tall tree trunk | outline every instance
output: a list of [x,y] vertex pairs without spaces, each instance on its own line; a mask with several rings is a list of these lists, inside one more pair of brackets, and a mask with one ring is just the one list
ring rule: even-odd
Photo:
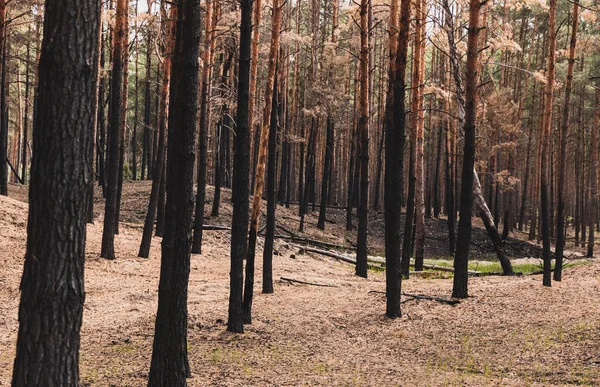
[[548,28],[549,32],[548,43],[548,57],[547,82],[545,92],[545,102],[543,114],[544,125],[541,132],[541,142],[540,195],[540,208],[542,224],[543,254],[544,267],[543,282],[543,286],[551,286],[551,255],[549,197],[548,186],[547,180],[549,171],[548,170],[550,135],[552,123],[552,117],[554,96],[556,45],[556,0],[550,0],[549,7],[549,15]]
[[[253,138],[254,118],[255,102],[257,98],[257,92],[258,62],[260,35],[260,31],[262,11],[262,0],[253,0],[253,7],[252,11],[253,15],[253,22],[256,27],[252,32],[252,39],[250,69],[250,89],[248,113],[249,115],[250,138]],[[250,144],[251,148],[253,170],[252,183],[252,189],[255,184],[256,169],[258,150],[258,143],[256,140],[254,144]],[[254,135],[258,139],[258,130]],[[261,127],[260,123],[256,122],[257,127]]]
[[[106,126],[105,105],[106,99],[105,95],[106,85],[105,57],[105,42],[106,38],[104,33],[102,33],[100,49],[100,75],[98,95],[98,131],[99,129],[97,146],[98,150],[98,164],[97,168],[98,174],[98,184],[102,189],[102,194],[103,198],[106,198],[106,174],[105,170],[106,164],[105,158],[106,152]],[[36,98],[34,98],[34,108],[35,106],[35,102]]]
[[108,259],[115,259],[114,242],[114,237],[118,221],[117,207],[121,150],[124,132],[124,111],[123,107],[125,99],[123,87],[125,80],[125,67],[127,51],[128,29],[128,4],[127,0],[117,0],[116,18],[113,37],[114,41],[113,64],[111,84],[110,123],[108,141],[108,174],[107,191],[101,252],[101,257]]
[[208,0],[206,4],[206,10],[204,52],[200,109],[198,151],[197,184],[192,253],[197,254],[201,254],[206,193],[207,152],[208,132],[210,125],[209,119],[210,113],[210,101],[213,54],[212,50],[213,26],[214,19],[213,17],[214,7],[213,0]]
[[597,192],[597,169],[599,144],[600,116],[600,86],[596,85],[595,100],[595,110],[591,133],[590,150],[589,163],[590,167],[589,172],[590,202],[589,200],[588,222],[589,226],[588,235],[587,257],[593,258],[594,248],[594,239],[595,233],[594,227],[597,217],[597,206],[598,201]]
[[569,124],[569,116],[573,78],[579,16],[579,0],[574,0],[572,15],[572,29],[569,50],[569,59],[565,89],[564,106],[559,138],[560,138],[560,146],[558,154],[558,179],[557,184],[558,194],[558,198],[556,218],[556,233],[557,231],[555,250],[556,264],[555,262],[554,281],[561,281],[564,245],[565,241],[565,184],[568,128]]
[[415,215],[415,185],[416,181],[415,172],[415,165],[416,151],[413,131],[410,136],[408,182],[408,191],[406,205],[406,209],[404,231],[404,236],[402,248],[402,269],[401,267],[402,277],[409,278],[410,262],[413,250],[413,234],[413,226]]
[[249,88],[250,78],[250,67],[252,28],[252,0],[241,0],[241,12],[239,54],[239,62],[236,129],[234,161],[234,174],[232,196],[233,207],[231,249],[230,292],[227,331],[243,333],[242,304],[243,278],[243,259],[247,256],[248,248],[249,177],[250,166],[249,147],[249,105],[250,92]]
[[140,179],[142,180],[146,177],[150,178],[152,175],[151,171],[152,155],[151,137],[152,135],[151,112],[151,105],[152,101],[151,86],[152,82],[151,77],[151,69],[152,57],[151,53],[152,45],[152,37],[150,32],[148,32],[146,38],[146,65],[144,103],[144,127],[142,152],[141,173]]
[[[229,146],[229,138],[228,134],[231,129],[231,122],[228,105],[224,102],[222,107],[220,131],[218,138],[218,151],[216,156],[215,181],[215,191],[211,216],[215,217],[219,216],[219,212],[221,193],[221,186],[224,178],[227,172],[226,165],[227,149]],[[221,88],[225,91],[229,78],[229,70],[231,66],[233,58],[233,50],[228,55],[223,67],[221,81]]]
[[[356,199],[354,194],[355,192],[355,178],[358,173],[357,169],[355,167],[357,164],[356,160],[357,148],[357,120],[353,118],[351,128],[350,145],[349,143],[350,150],[348,166],[347,198],[346,211],[346,231],[352,231],[353,227],[352,216],[352,210]],[[355,65],[354,94],[357,97],[359,90],[358,69]],[[358,111],[358,98],[354,97],[354,111]]]
[[139,101],[138,93],[139,87],[139,51],[138,28],[138,23],[137,21],[139,0],[135,0],[135,21],[133,34],[135,41],[135,57],[134,80],[134,118],[131,142],[131,149],[132,157],[131,162],[132,180],[137,180],[137,133],[139,109],[138,105]]
[[331,171],[333,160],[334,136],[334,123],[332,115],[328,115],[326,125],[326,137],[325,156],[323,164],[323,170],[321,190],[321,197],[320,210],[317,227],[322,230],[325,230],[326,212],[328,195],[331,176]]
[[[448,231],[448,251],[450,255],[454,255],[455,251],[456,214],[455,205],[453,175],[453,154],[452,156],[453,144],[452,129],[449,120],[446,120],[445,124],[446,132],[446,143],[445,147],[446,155],[445,187],[446,195],[446,208]],[[449,107],[449,103],[446,103],[446,107]]]
[[159,140],[156,163],[154,163],[155,170],[152,185],[149,203],[144,225],[141,243],[138,256],[144,258],[148,258],[151,244],[153,228],[159,202],[159,197],[164,173],[162,173],[165,167],[165,148],[167,133],[167,124],[169,107],[171,70],[172,66],[172,58],[175,41],[175,31],[177,15],[177,7],[173,4],[171,7],[168,22],[165,28],[166,36],[166,42],[164,54],[163,67],[164,74],[161,87],[159,121]]
[[177,4],[177,24],[172,69],[173,76],[170,87],[168,153],[167,174],[168,178],[165,229],[165,234],[162,244],[161,269],[158,296],[158,306],[148,386],[186,386],[186,378],[190,376],[187,348],[187,302],[190,267],[192,218],[194,207],[193,179],[194,175],[196,118],[198,105],[198,89],[199,67],[198,61],[200,37],[200,1],[190,0],[179,0]]
[[[440,184],[440,168],[442,151],[442,147],[444,130],[443,126],[440,126],[437,131],[438,131],[437,147],[435,159],[434,174],[432,183],[433,187],[433,213],[435,218],[438,219],[441,211],[440,195],[439,190]],[[433,140],[433,134],[432,136],[432,142]]]
[[[30,94],[30,45],[29,40],[26,46],[25,84],[25,104],[23,118],[23,132],[22,155],[21,157],[22,161],[22,170],[21,177],[23,182],[26,183],[27,179],[27,168],[28,164],[27,159],[29,116]],[[31,27],[29,27],[28,31],[31,32]]]
[[263,111],[263,121],[260,132],[260,138],[253,199],[251,216],[248,249],[248,253],[246,263],[246,273],[243,304],[243,322],[249,325],[252,321],[251,315],[254,281],[254,269],[256,242],[258,229],[258,224],[260,213],[260,207],[264,185],[264,179],[269,137],[269,124],[266,118],[271,116],[273,108],[273,101],[276,101],[276,79],[278,56],[282,7],[278,0],[274,0],[272,4],[273,10],[271,28],[271,36],[268,69],[267,81],[265,89],[265,105]]
[[[455,276],[454,274],[452,297],[466,298],[468,294],[468,259],[471,234],[471,223],[473,196],[473,173],[475,157],[475,134],[476,130],[475,123],[476,119],[478,71],[477,65],[478,55],[479,20],[481,4],[480,0],[470,0],[467,51],[466,84],[465,97],[464,144],[459,219],[456,253],[454,262]],[[461,75],[455,74],[455,78]]]
[[415,271],[421,271],[423,267],[424,245],[425,230],[424,227],[425,209],[424,205],[425,193],[424,142],[424,105],[423,90],[425,59],[425,24],[427,12],[424,4],[424,0],[418,0],[416,3],[415,13],[416,33],[415,38],[413,66],[413,74],[416,70],[411,86],[414,94],[412,110],[411,114],[414,119],[415,143],[415,211],[416,218],[415,239]]
[[2,57],[0,60],[1,85],[0,83],[0,195],[8,196],[8,168],[7,164],[8,158],[8,108],[6,98],[6,46],[7,48],[6,39],[6,0],[0,0],[0,52]]
[[[84,299],[84,271],[86,227],[89,194],[93,181],[92,138],[95,126],[101,4],[100,0],[57,0],[45,2],[45,31],[39,67],[38,107],[34,122],[34,133],[27,246],[23,274],[20,287],[19,326],[12,382],[12,386],[79,386],[79,359],[80,337]],[[79,12],[64,12],[75,8]],[[0,15],[4,14],[1,2]]]
[[263,273],[262,280],[263,284],[262,293],[273,293],[273,275],[272,271],[273,259],[273,251],[275,228],[276,194],[275,188],[276,184],[277,154],[276,156],[277,144],[277,129],[278,125],[277,102],[277,77],[274,82],[269,134],[268,145],[268,167],[267,190],[267,221],[264,248],[263,251]]
[[369,68],[370,70],[368,35],[368,6],[371,0],[361,0],[360,7],[360,64],[359,69],[361,85],[359,99],[359,116],[358,127],[360,167],[360,189],[358,211],[359,222],[358,229],[356,275],[367,278],[367,236],[369,204],[369,91]]

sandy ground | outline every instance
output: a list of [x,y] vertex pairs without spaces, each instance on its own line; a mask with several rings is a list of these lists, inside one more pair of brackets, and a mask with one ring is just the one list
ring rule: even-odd
[[[274,262],[275,294],[261,295],[261,265],[258,261],[253,323],[242,335],[226,333],[229,262],[229,233],[225,231],[207,231],[202,255],[192,255],[189,295],[189,355],[193,376],[189,381],[189,386],[312,386],[455,386],[600,385],[600,291],[600,262],[566,269],[563,283],[554,283],[552,288],[541,287],[541,276],[503,277],[480,277],[470,279],[470,298],[454,306],[423,300],[410,300],[403,303],[403,319],[391,320],[384,316],[385,300],[383,295],[375,292],[385,290],[384,272],[370,270],[368,279],[357,278],[351,265],[320,256],[301,254],[286,242],[277,240]],[[102,225],[101,206],[97,206],[98,219],[88,230],[86,277],[86,301],[82,331],[81,380],[83,386],[143,386],[146,382],[150,361],[160,262],[160,239],[154,238],[150,259],[137,258],[141,230],[137,225],[140,211],[146,206],[148,182],[128,184],[123,197],[127,223],[116,238],[117,261],[109,261],[99,258]],[[0,197],[0,386],[9,386],[17,332],[18,289],[25,247],[27,205],[17,199]],[[450,297],[452,279],[413,278],[402,283],[405,292]],[[310,227],[309,234],[343,244],[348,235],[336,232],[337,223],[330,226],[329,235]],[[212,224],[226,224],[231,211],[225,194],[222,218],[209,220]],[[290,284],[279,277],[286,277],[332,286],[324,287]],[[280,216],[293,216],[293,210],[280,210]],[[311,216],[307,222],[313,226],[317,220]],[[15,197],[24,199],[26,195],[17,191]]]

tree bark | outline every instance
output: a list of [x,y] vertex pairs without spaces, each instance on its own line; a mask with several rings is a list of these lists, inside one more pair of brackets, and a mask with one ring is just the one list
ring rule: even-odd
[[8,156],[8,108],[6,98],[6,45],[6,0],[0,0],[0,52],[2,57],[0,60],[0,74],[1,72],[0,97],[0,195],[8,196],[8,168],[7,164]]
[[153,166],[155,168],[147,214],[145,220],[142,238],[138,256],[144,258],[148,258],[149,256],[153,230],[158,206],[161,187],[164,175],[163,171],[166,165],[165,160],[168,112],[169,108],[169,98],[172,61],[175,39],[175,29],[176,25],[174,21],[177,17],[177,9],[176,5],[171,5],[169,20],[165,29],[166,35],[166,43],[164,55],[163,66],[164,75],[162,79],[160,102],[159,123],[159,136],[157,154],[157,159]]
[[358,126],[360,169],[360,188],[358,211],[359,223],[358,227],[356,275],[367,278],[367,237],[369,202],[369,89],[369,68],[370,70],[368,35],[368,7],[370,0],[361,0],[360,7],[360,58],[359,71],[360,77],[359,116]]
[[148,386],[152,387],[167,386],[187,386],[186,378],[190,376],[187,348],[187,302],[190,267],[192,218],[194,207],[193,181],[195,156],[194,152],[198,96],[200,24],[200,3],[196,0],[179,0],[177,4],[176,34],[173,55],[172,72],[173,76],[170,84],[168,156],[167,173],[168,178],[165,226],[165,233],[162,244],[161,270],[158,294],[158,306]]
[[19,326],[12,382],[12,386],[78,386],[80,336],[84,299],[84,271],[86,227],[89,193],[93,183],[92,138],[96,121],[96,110],[101,4],[100,0],[55,0],[45,2],[45,30],[39,66],[38,107],[33,124],[34,148],[32,159],[27,244],[23,275],[20,287]]
[[278,57],[282,7],[278,0],[274,0],[272,6],[273,6],[270,48],[269,57],[267,81],[265,89],[265,105],[263,111],[263,124],[261,125],[260,138],[253,199],[251,216],[248,249],[248,253],[246,263],[246,274],[244,291],[243,310],[243,320],[245,324],[250,324],[252,320],[251,317],[252,301],[253,297],[255,250],[263,187],[264,189],[264,179],[269,137],[269,126],[266,117],[270,117],[273,109],[274,94],[276,97],[276,78]]
[[115,259],[114,242],[114,237],[118,221],[118,195],[121,149],[124,133],[124,117],[125,109],[123,109],[125,98],[123,85],[125,81],[125,64],[127,59],[128,23],[128,0],[117,0],[116,18],[113,37],[114,41],[113,64],[111,84],[110,121],[108,141],[108,179],[101,253],[101,257],[111,260]]
[[595,110],[591,133],[590,150],[589,163],[590,167],[589,172],[590,199],[589,203],[588,220],[589,229],[588,234],[587,257],[593,257],[594,249],[594,241],[595,233],[594,227],[597,217],[598,196],[597,198],[597,169],[599,144],[600,116],[600,86],[596,85],[595,100]]
[[[454,262],[455,276],[454,274],[452,296],[458,298],[468,298],[468,259],[471,234],[471,223],[473,196],[473,172],[475,157],[475,125],[476,117],[478,78],[478,44],[480,11],[481,5],[480,0],[470,0],[467,51],[465,103],[464,140],[463,161],[458,232],[456,253]],[[461,75],[455,74],[455,78]]]
[[550,136],[552,121],[554,94],[556,50],[556,0],[550,0],[549,7],[548,36],[548,57],[547,82],[545,92],[545,100],[543,116],[543,127],[541,133],[540,186],[540,208],[542,225],[543,255],[544,266],[543,283],[544,286],[551,286],[551,262],[550,219],[548,183],[547,181],[549,172],[548,168]]
[[204,214],[206,195],[207,151],[208,133],[209,127],[211,82],[213,61],[213,23],[217,20],[213,16],[215,4],[213,4],[213,0],[206,1],[206,10],[204,52],[200,109],[198,151],[197,184],[192,251],[195,254],[201,254],[203,232]]
[[561,281],[562,277],[562,273],[563,255],[565,239],[565,184],[568,128],[572,86],[577,38],[577,33],[579,18],[579,0],[574,0],[572,15],[572,29],[569,47],[569,60],[565,88],[564,107],[560,131],[560,146],[558,154],[558,179],[557,183],[558,197],[556,220],[556,236],[555,255],[556,259],[554,275],[553,276],[555,281]]
[[321,200],[319,217],[317,227],[322,230],[325,230],[326,211],[331,175],[331,171],[333,160],[334,136],[334,123],[332,115],[328,115],[326,125],[326,137],[325,158],[323,164],[323,170],[321,190]]
[[263,284],[262,293],[273,293],[273,251],[275,228],[276,196],[276,191],[277,153],[276,155],[277,145],[278,116],[277,111],[277,78],[274,82],[272,106],[270,121],[270,128],[268,150],[268,167],[267,190],[267,219],[265,239],[263,254],[263,273],[262,280]]
[[403,191],[403,174],[405,131],[405,104],[406,82],[405,77],[407,57],[410,10],[410,0],[402,0],[400,8],[400,20],[398,21],[399,0],[392,0],[390,4],[390,19],[389,28],[390,40],[388,53],[389,57],[389,76],[385,114],[385,156],[384,197],[385,242],[386,268],[386,315],[390,318],[396,318],[401,316],[400,300],[401,286],[401,258],[402,254],[401,239],[401,211]]
[[252,29],[252,0],[241,0],[240,40],[237,109],[234,163],[234,174],[232,196],[233,207],[231,249],[230,292],[227,331],[243,333],[242,304],[243,270],[243,260],[248,254],[248,245],[249,179],[250,164],[249,149],[249,102],[250,92],[249,88]]

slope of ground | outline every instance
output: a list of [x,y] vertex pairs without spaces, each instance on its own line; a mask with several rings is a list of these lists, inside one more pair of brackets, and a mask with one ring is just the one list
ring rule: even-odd
[[[351,265],[320,256],[301,254],[284,240],[277,240],[274,262],[275,293],[270,295],[255,294],[254,321],[242,336],[226,333],[229,263],[229,233],[225,231],[207,231],[203,255],[193,255],[189,291],[189,353],[193,376],[189,386],[306,385],[346,386],[405,385],[539,385],[600,385],[600,330],[599,315],[600,264],[596,262],[567,269],[562,283],[555,283],[552,288],[542,288],[540,276],[471,278],[470,298],[454,306],[423,300],[407,300],[403,305],[403,318],[393,321],[384,317],[385,299],[381,293],[385,288],[384,272],[369,271],[369,279],[356,278]],[[141,232],[138,224],[147,200],[148,182],[126,184],[122,209],[127,223],[116,238],[117,261],[99,259],[102,228],[100,200],[96,205],[97,220],[88,229],[86,276],[86,301],[82,331],[81,374],[83,386],[145,386],[150,361],[160,263],[160,239],[154,238],[150,259],[136,258]],[[13,199],[0,197],[0,355],[0,386],[9,385],[17,330],[18,289],[25,247],[27,205]],[[451,294],[452,279],[411,279],[402,283],[405,292],[447,297]],[[351,234],[340,231],[344,225],[332,217],[326,233],[310,228],[307,234],[336,243],[346,243]],[[222,217],[208,222],[227,225],[231,210],[227,191],[223,200]],[[281,281],[281,276],[331,286],[319,287]],[[292,222],[293,212],[279,209],[278,219]],[[261,264],[258,260],[256,290],[261,291]]]

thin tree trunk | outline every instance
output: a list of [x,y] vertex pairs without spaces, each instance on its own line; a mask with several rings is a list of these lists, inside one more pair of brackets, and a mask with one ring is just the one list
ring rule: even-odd
[[326,211],[327,205],[328,192],[331,176],[331,171],[333,160],[334,134],[334,123],[333,118],[330,114],[327,118],[326,127],[326,138],[325,159],[323,165],[323,170],[321,190],[321,200],[319,217],[317,227],[322,230],[325,230]]
[[262,280],[263,284],[262,293],[273,293],[273,249],[275,229],[276,193],[276,181],[277,157],[276,153],[277,145],[277,129],[278,125],[277,102],[277,78],[274,82],[272,105],[270,120],[270,128],[268,150],[268,166],[267,189],[267,221],[264,248],[263,251],[263,271]]
[[370,0],[361,0],[360,7],[360,63],[359,70],[360,78],[359,113],[358,127],[360,168],[360,189],[358,211],[359,222],[358,229],[356,275],[367,278],[367,237],[369,202],[369,83],[369,68],[370,70],[368,35],[368,7]]
[[[217,147],[218,151],[216,157],[215,180],[215,191],[211,216],[215,217],[219,216],[219,211],[221,195],[221,187],[223,179],[227,173],[226,164],[227,148],[229,145],[229,138],[228,134],[231,129],[231,125],[228,105],[223,102],[221,118],[220,132],[218,136],[218,143]],[[229,74],[228,73],[232,63],[233,57],[233,50],[228,55],[223,67],[221,81],[222,89],[226,88],[229,78]]]
[[263,111],[263,124],[261,125],[260,138],[253,199],[251,216],[248,249],[248,253],[246,263],[246,273],[243,304],[243,322],[249,325],[252,321],[251,315],[254,283],[254,269],[256,242],[258,230],[258,224],[260,213],[260,207],[264,185],[264,179],[269,137],[269,127],[266,117],[270,117],[273,109],[273,101],[276,101],[276,79],[278,56],[282,7],[278,0],[274,0],[272,4],[273,9],[271,27],[271,36],[268,69],[267,81],[265,89],[265,105]]
[[147,214],[145,220],[142,238],[138,256],[144,258],[148,258],[150,250],[153,229],[157,211],[162,181],[164,173],[162,173],[165,167],[165,161],[168,113],[169,109],[169,98],[172,61],[175,39],[175,25],[174,21],[177,17],[177,9],[176,5],[171,5],[170,13],[168,18],[169,22],[165,28],[166,36],[166,45],[164,55],[163,68],[165,73],[163,77],[161,88],[159,120],[159,140],[156,163],[153,164],[155,168]]
[[6,53],[7,49],[6,38],[6,0],[0,0],[0,52],[2,53],[2,57],[0,61],[1,65],[0,74],[1,72],[0,97],[0,195],[8,196],[8,169],[7,165],[8,155],[8,109],[6,97],[7,90],[6,85],[6,67],[7,57]]
[[554,275],[554,281],[561,281],[564,245],[565,239],[565,212],[565,191],[564,193],[567,146],[567,140],[569,121],[569,114],[573,77],[579,17],[578,13],[579,9],[579,4],[578,0],[574,0],[572,15],[572,31],[569,50],[569,59],[565,89],[564,106],[562,121],[560,131],[560,147],[558,157],[559,159],[557,188],[558,190],[557,219],[556,230],[557,234],[555,250],[556,261]]
[[425,191],[424,144],[424,105],[423,90],[425,59],[425,24],[427,12],[424,4],[424,0],[417,0],[415,9],[416,27],[415,44],[413,66],[416,73],[413,77],[413,83],[411,86],[415,95],[411,109],[414,120],[415,142],[415,214],[416,218],[415,239],[415,271],[421,271],[423,267],[425,228],[424,227],[425,209],[424,205]]
[[124,90],[126,59],[127,52],[128,28],[127,24],[128,4],[127,0],[117,0],[116,20],[113,34],[114,42],[113,66],[111,83],[110,123],[108,141],[108,179],[101,253],[101,257],[108,259],[115,259],[114,242],[114,237],[118,221],[117,209],[121,148],[124,132],[124,111],[123,106],[125,101]]
[[543,115],[544,125],[541,134],[541,142],[540,195],[540,208],[542,224],[543,254],[544,267],[543,282],[543,286],[551,286],[551,262],[550,219],[548,183],[548,166],[550,137],[554,96],[556,45],[556,0],[550,0],[548,28],[549,32],[548,43],[548,58],[547,81],[545,93],[545,102]]
[[596,84],[595,101],[595,110],[593,122],[591,130],[590,153],[589,162],[589,177],[590,197],[588,215],[588,225],[589,223],[587,257],[593,257],[594,253],[594,241],[595,233],[594,226],[596,222],[597,212],[597,205],[598,201],[597,194],[597,171],[600,122],[600,87]]
[[249,174],[250,168],[249,145],[249,106],[250,90],[249,86],[252,30],[252,0],[241,0],[241,12],[239,54],[239,63],[236,128],[234,162],[234,174],[232,196],[233,206],[231,248],[230,292],[227,330],[231,332],[243,333],[242,304],[243,278],[243,259],[247,256],[248,250]]
[[204,52],[200,109],[199,127],[197,181],[196,201],[195,205],[194,226],[192,253],[197,254],[201,254],[203,233],[204,215],[206,192],[207,154],[208,131],[210,126],[209,118],[210,114],[210,103],[211,83],[213,60],[213,47],[212,43],[213,33],[213,22],[217,20],[213,18],[214,7],[213,0],[208,0],[206,4],[206,10]]

